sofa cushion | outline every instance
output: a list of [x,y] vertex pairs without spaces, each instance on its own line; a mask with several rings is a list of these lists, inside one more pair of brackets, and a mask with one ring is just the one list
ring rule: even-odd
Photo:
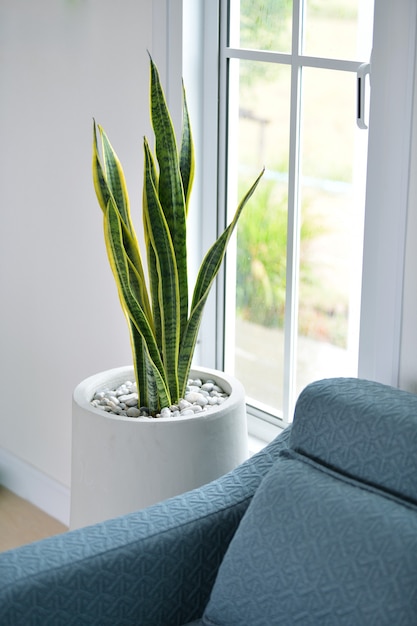
[[385,626],[415,625],[417,621],[417,508],[375,488],[343,476],[292,451],[283,453],[260,486],[231,543],[221,566],[202,622],[204,626],[235,626],[314,625]]
[[357,379],[341,378],[318,381],[311,384],[301,393],[297,402],[290,440],[290,447],[335,469],[417,502],[417,396],[379,383]]

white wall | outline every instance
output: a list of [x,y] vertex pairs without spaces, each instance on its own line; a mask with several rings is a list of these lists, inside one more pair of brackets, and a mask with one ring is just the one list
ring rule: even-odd
[[[148,133],[148,49],[152,52],[153,4],[152,0],[36,0],[2,0],[0,7],[0,187],[1,191],[0,266],[1,319],[0,334],[0,448],[4,458],[13,457],[66,487],[70,485],[71,400],[73,388],[81,379],[97,371],[131,362],[129,340],[104,249],[101,214],[95,198],[91,180],[92,116],[105,127],[124,165],[133,206],[138,215],[141,206],[142,136]],[[7,469],[0,464],[0,484]]]

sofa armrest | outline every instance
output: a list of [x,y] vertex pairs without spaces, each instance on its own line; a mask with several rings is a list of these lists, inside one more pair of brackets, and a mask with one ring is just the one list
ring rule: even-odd
[[256,489],[283,447],[287,447],[289,428],[262,451],[228,474],[205,486],[135,513],[43,540],[0,555],[0,623],[4,626],[50,625],[69,624],[94,626],[119,625],[164,626],[183,624],[201,616],[226,549]]

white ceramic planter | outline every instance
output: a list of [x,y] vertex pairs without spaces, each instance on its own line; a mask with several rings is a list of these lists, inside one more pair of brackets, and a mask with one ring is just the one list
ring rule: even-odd
[[205,484],[230,471],[248,457],[247,428],[244,388],[239,381],[221,372],[194,367],[190,376],[214,379],[230,396],[224,403],[199,416],[148,420],[130,418],[111,415],[91,406],[90,401],[96,390],[116,386],[133,377],[133,367],[123,367],[104,372],[88,378],[76,387],[73,398],[71,502],[70,528],[74,529],[137,510]]

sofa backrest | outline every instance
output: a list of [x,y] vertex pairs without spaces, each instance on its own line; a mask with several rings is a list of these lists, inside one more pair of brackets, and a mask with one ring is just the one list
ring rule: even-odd
[[349,378],[324,379],[311,384],[301,393],[297,402],[289,444],[292,449],[346,475],[376,486],[393,494],[417,503],[417,395],[371,381]]
[[417,625],[417,507],[416,503],[417,399],[413,396],[385,386],[354,379],[334,379],[312,384],[302,393],[298,402],[288,450],[284,450],[258,489],[227,551],[201,623],[205,626],[326,626]]

